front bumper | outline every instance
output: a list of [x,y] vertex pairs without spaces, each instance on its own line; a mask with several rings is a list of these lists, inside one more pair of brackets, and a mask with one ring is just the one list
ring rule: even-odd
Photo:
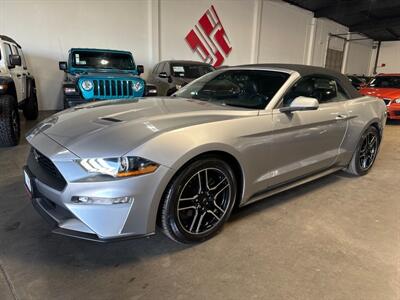
[[395,119],[400,120],[400,104],[395,103],[391,103],[388,107],[387,110],[388,114],[388,118],[391,119]]
[[[42,133],[40,133],[29,141],[35,149],[48,158],[58,170],[65,180],[63,185],[57,184],[43,174],[47,172],[42,166],[35,162],[34,154],[30,153],[25,170],[30,178],[32,189],[32,201],[34,206],[39,213],[52,224],[54,228],[53,232],[83,239],[102,242],[141,237],[153,234],[155,229],[158,205],[172,172],[168,167],[160,166],[154,173],[125,179],[96,181],[82,180],[84,170],[74,161],[77,157],[70,152],[53,141]],[[134,200],[132,203],[107,205],[95,204],[77,204],[70,201],[73,196],[102,197],[114,197],[133,196]]]

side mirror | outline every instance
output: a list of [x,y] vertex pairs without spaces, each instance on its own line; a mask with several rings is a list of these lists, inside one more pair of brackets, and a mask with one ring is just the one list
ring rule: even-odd
[[59,69],[65,71],[67,70],[67,62],[63,61],[60,61],[59,64]]
[[166,72],[161,72],[160,74],[159,72],[159,77],[162,78],[168,78],[168,76]]
[[282,112],[289,113],[296,111],[303,111],[314,110],[318,109],[319,105],[318,99],[309,97],[299,96],[294,99],[288,107],[284,107],[280,108],[281,113]]
[[141,74],[144,73],[144,66],[142,65],[137,65],[137,72],[139,76]]
[[16,66],[21,66],[21,59],[20,55],[9,55],[9,60],[10,66],[8,67],[14,68]]

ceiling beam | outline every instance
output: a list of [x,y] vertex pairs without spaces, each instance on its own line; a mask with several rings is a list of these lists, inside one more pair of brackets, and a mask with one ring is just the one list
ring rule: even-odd
[[350,26],[350,31],[363,32],[361,31],[368,30],[375,31],[379,30],[396,26],[400,26],[400,17],[395,17],[397,18],[392,18],[377,20],[371,20],[359,23],[352,26]]
[[378,9],[383,9],[392,8],[397,5],[391,0],[385,0],[373,1],[369,0],[369,1],[365,0],[363,1],[353,0],[351,1],[345,1],[347,2],[340,1],[336,1],[335,4],[323,7],[315,11],[315,17],[319,18],[324,17],[329,18],[334,16],[343,15],[351,15],[360,13],[360,11],[372,11]]
[[386,28],[386,31],[396,39],[399,39],[399,35],[393,30],[390,28]]

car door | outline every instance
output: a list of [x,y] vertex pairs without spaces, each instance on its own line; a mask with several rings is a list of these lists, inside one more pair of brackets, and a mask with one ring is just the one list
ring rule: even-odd
[[10,55],[15,54],[13,55],[18,55],[18,52],[16,46],[8,43],[4,43],[6,59],[10,73],[13,79],[15,85],[17,97],[18,102],[19,102],[25,99],[25,93],[26,95],[25,88],[25,77],[22,75],[26,72],[25,71],[22,66],[11,66],[9,58]]
[[[270,148],[271,162],[269,167],[275,175],[268,184],[272,186],[298,179],[302,177],[316,173],[333,166],[338,156],[340,147],[346,132],[348,120],[344,100],[348,99],[347,95],[335,79],[323,76],[314,75],[300,79],[286,94],[277,108],[273,109],[274,141]],[[279,108],[287,106],[298,96],[313,97],[320,102],[318,110],[287,112],[281,112]]]

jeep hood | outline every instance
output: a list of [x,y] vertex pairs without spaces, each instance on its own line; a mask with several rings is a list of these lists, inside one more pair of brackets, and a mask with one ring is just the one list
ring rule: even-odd
[[[202,101],[182,98],[164,97],[166,98],[141,98],[133,100],[104,101],[91,103],[76,107],[54,115],[41,123],[36,128],[36,134],[41,132],[76,155],[82,158],[95,157],[120,156],[134,149],[150,139],[165,132],[209,122],[216,122],[234,118],[257,115],[259,111],[218,105]],[[28,140],[34,138],[32,133],[28,136]]]
[[84,72],[74,73],[73,75],[77,78],[86,78],[84,77],[93,78],[91,79],[96,78],[102,79],[107,78],[114,79],[131,77],[135,78],[139,78],[140,77],[136,74],[131,72],[125,71],[121,71],[119,72],[115,70],[109,71],[111,70],[103,70],[105,71],[88,72]]

